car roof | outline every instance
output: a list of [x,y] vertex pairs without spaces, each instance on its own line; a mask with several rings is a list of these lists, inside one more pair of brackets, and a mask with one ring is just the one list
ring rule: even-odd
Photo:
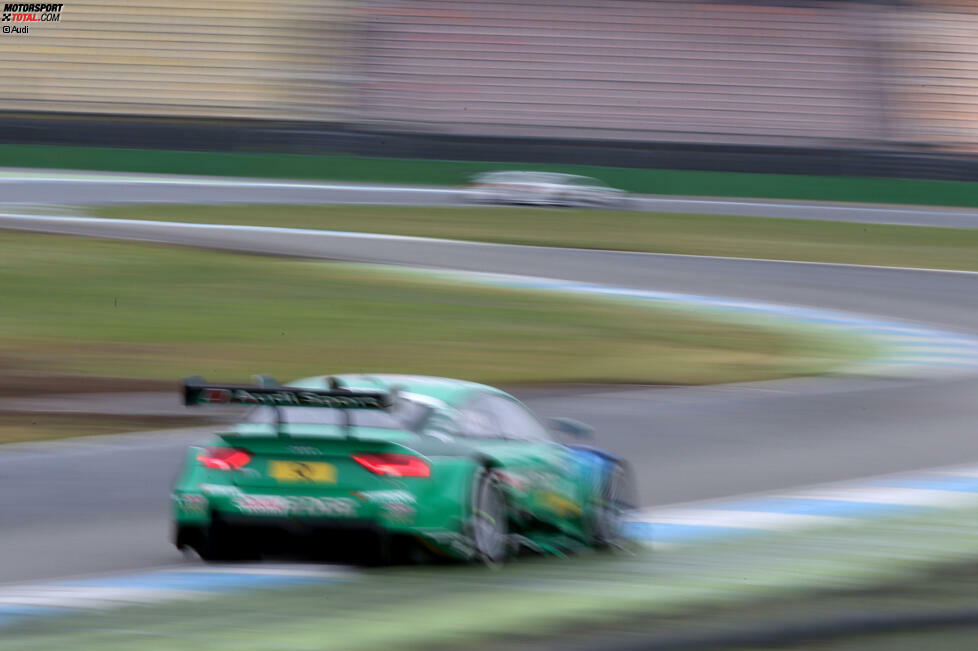
[[342,385],[351,389],[391,391],[396,388],[400,391],[428,396],[453,407],[459,407],[475,393],[485,392],[509,396],[506,393],[494,387],[464,380],[431,376],[392,374],[339,374],[308,377],[288,383],[291,387],[310,389],[328,389],[330,377],[336,378]]

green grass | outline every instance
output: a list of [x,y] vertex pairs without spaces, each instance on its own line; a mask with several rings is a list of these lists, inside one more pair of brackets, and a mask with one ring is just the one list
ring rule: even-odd
[[352,580],[214,596],[210,598],[63,617],[47,617],[5,627],[0,649],[94,648],[103,649],[181,649],[191,647],[227,649],[533,648],[533,642],[546,637],[554,648],[591,648],[609,640],[656,641],[656,635],[726,633],[777,628],[801,619],[814,629],[855,614],[899,617],[900,613],[931,613],[973,607],[977,571],[973,506],[952,510],[923,511],[917,515],[778,534],[772,533],[653,553],[638,550],[634,555],[583,554],[562,559],[523,558],[494,571],[476,567],[385,568],[366,572]]
[[194,373],[226,380],[246,380],[256,371],[287,378],[341,371],[390,371],[456,376],[495,383],[573,381],[691,384],[752,380],[822,372],[867,352],[865,340],[842,340],[819,331],[731,324],[696,314],[647,308],[616,301],[453,284],[446,280],[367,267],[203,251],[182,248],[54,236],[0,233],[0,293],[5,299],[0,318],[0,365],[4,372],[171,380]]
[[435,185],[457,185],[476,172],[504,169],[546,170],[595,176],[613,185],[633,192],[666,194],[938,205],[978,207],[978,183],[911,179],[844,177],[643,169],[561,164],[546,164],[398,159],[326,155],[297,155],[262,153],[227,153],[22,145],[1,145],[0,166],[135,172],[312,179]]
[[86,436],[191,427],[212,422],[197,418],[189,418],[185,416],[157,416],[68,413],[34,413],[0,412],[0,444],[13,442],[55,439],[77,436]]
[[136,205],[94,208],[91,213],[103,217],[358,231],[533,245],[611,249],[652,252],[968,270],[978,270],[978,229],[958,229],[767,218],[613,211],[483,207],[405,207],[325,205],[319,206]]

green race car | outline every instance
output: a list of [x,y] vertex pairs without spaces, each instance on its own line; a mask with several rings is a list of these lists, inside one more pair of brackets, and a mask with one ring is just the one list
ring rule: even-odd
[[[202,445],[190,448],[172,493],[176,547],[194,549],[205,560],[252,559],[285,551],[370,563],[413,562],[436,556],[496,563],[519,551],[562,553],[583,547],[612,547],[623,542],[622,527],[634,487],[625,461],[592,447],[558,444],[533,413],[511,396],[495,388],[461,380],[419,376],[381,375],[341,375],[306,378],[282,387],[265,376],[254,386],[211,385],[198,377],[184,381],[184,400],[187,405],[251,405],[242,422]],[[584,435],[587,427],[561,418],[555,425],[569,434]]]

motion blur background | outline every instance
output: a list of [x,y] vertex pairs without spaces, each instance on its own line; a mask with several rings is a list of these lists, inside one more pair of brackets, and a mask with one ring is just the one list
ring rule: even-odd
[[[167,541],[167,493],[184,451],[200,432],[32,447],[31,439],[103,432],[110,415],[116,432],[186,425],[171,392],[176,374],[277,372],[321,373],[320,360],[380,365],[405,359],[403,368],[506,382],[564,380],[649,383],[656,387],[532,387],[519,396],[544,415],[567,414],[598,425],[603,444],[639,465],[645,508],[975,461],[975,379],[939,374],[978,359],[977,349],[954,349],[965,336],[900,349],[934,376],[832,376],[849,351],[819,366],[755,375],[713,375],[725,345],[782,355],[778,345],[722,322],[684,349],[690,326],[633,314],[634,333],[602,312],[583,325],[571,318],[579,308],[502,295],[494,303],[466,284],[449,294],[405,293],[401,267],[361,292],[365,273],[287,257],[353,259],[540,276],[872,314],[876,327],[907,334],[885,318],[975,334],[978,292],[968,272],[978,269],[976,212],[902,207],[903,227],[886,209],[774,202],[663,209],[657,197],[636,197],[645,213],[464,207],[446,188],[409,188],[414,207],[334,204],[400,203],[388,188],[362,188],[350,195],[263,188],[181,186],[178,181],[26,172],[6,169],[0,177],[6,228],[137,239],[281,255],[259,259],[193,249],[0,232],[0,413],[17,443],[0,453],[0,542],[0,605],[33,606],[36,594],[3,592],[15,581],[47,581],[73,574],[151,572],[181,561]],[[601,179],[635,193],[978,206],[977,185],[921,181],[978,181],[978,0],[729,1],[583,0],[65,0],[60,22],[32,24],[30,34],[0,34],[0,166],[445,185],[463,182],[439,167],[409,178],[422,159],[504,164],[595,165]],[[497,635],[493,615],[535,636],[573,621],[582,648],[615,642],[643,647],[667,625],[693,649],[805,641],[791,622],[827,622],[880,633],[877,649],[973,648],[976,628],[974,512],[899,511],[889,494],[870,506],[894,507],[893,520],[747,543],[633,557],[526,562],[498,573],[440,568],[430,575],[377,571],[343,585],[229,597],[91,619],[58,619],[0,641],[5,648],[169,648],[254,645],[344,644],[363,635],[398,646],[423,623],[446,645],[473,630]],[[396,245],[349,254],[311,237],[273,239],[191,229],[179,236],[113,226],[48,228],[29,224],[52,215],[348,230],[557,247],[483,254]],[[799,498],[834,508],[859,501],[832,488],[818,498],[799,494],[716,507],[725,529],[749,510],[776,518],[844,521],[852,512],[791,511]],[[757,186],[732,173],[707,192],[693,176],[679,189],[610,166],[660,171],[759,172]],[[372,158],[245,156],[222,168],[202,153],[164,159],[167,149],[265,154],[349,154]],[[846,178],[796,194],[778,192],[788,177],[768,173],[864,178],[852,195]],[[615,323],[623,346],[575,374],[581,349],[612,330]],[[977,471],[971,467],[952,489],[928,476],[896,487],[975,496]],[[577,621],[607,604],[635,618],[593,630]],[[521,316],[507,358],[485,343],[517,318]],[[663,338],[654,373],[636,349],[646,335]],[[828,377],[755,387],[723,382],[827,373]],[[916,614],[922,627],[956,626],[953,638],[911,636]],[[138,391],[139,420],[120,420],[122,392]],[[798,347],[806,361],[841,343],[834,339]],[[660,374],[694,361],[708,372],[694,377]],[[46,434],[36,424],[46,409],[63,419]],[[547,368],[525,356],[550,345],[553,355]],[[757,624],[760,637],[725,636],[727,631]],[[335,331],[358,333],[364,341],[325,341]],[[408,158],[382,174],[376,157]],[[399,301],[413,321],[390,323]],[[401,347],[402,359],[371,341]],[[341,284],[356,296],[325,294]]]
[[[34,112],[50,116],[114,116],[306,122],[315,127],[506,137],[523,136],[653,142],[754,144],[970,152],[978,148],[978,3],[969,0],[700,2],[537,0],[530,2],[490,0],[345,0],[258,2],[249,0],[96,2],[77,0],[65,3],[60,24],[39,24],[29,36],[0,38],[2,110],[11,118]],[[6,140],[42,142],[70,139],[55,124],[5,130]],[[207,146],[199,137],[176,144]],[[268,147],[275,138],[255,140]]]

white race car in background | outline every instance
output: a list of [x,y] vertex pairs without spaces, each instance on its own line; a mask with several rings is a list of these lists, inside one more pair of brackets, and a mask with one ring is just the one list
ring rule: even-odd
[[599,206],[622,207],[626,202],[626,193],[620,189],[612,188],[593,178],[568,174],[524,171],[501,171],[478,174],[472,178],[466,193],[466,200],[478,203],[493,203],[559,206]]

